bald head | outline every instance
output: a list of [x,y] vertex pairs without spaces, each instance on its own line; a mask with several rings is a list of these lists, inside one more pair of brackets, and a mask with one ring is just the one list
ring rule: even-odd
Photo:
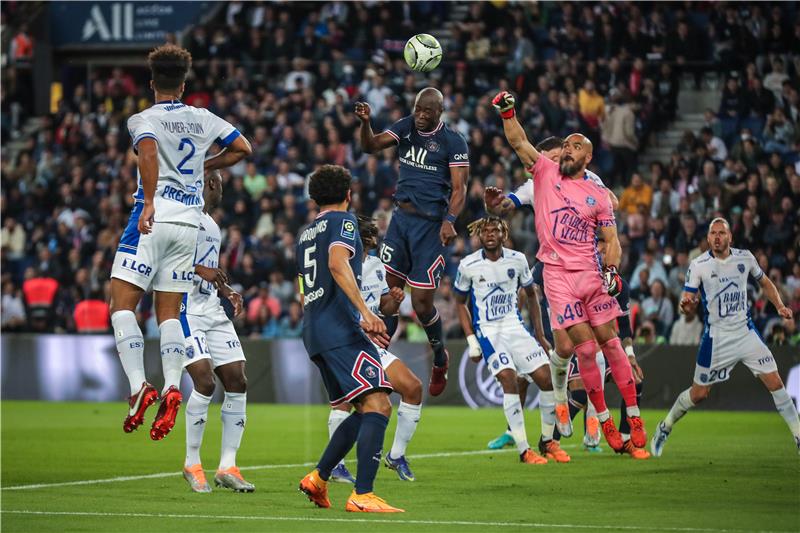
[[428,132],[434,130],[439,124],[443,108],[443,94],[437,89],[432,87],[428,87],[421,90],[417,95],[414,106],[414,120],[416,129],[423,132]]
[[587,149],[589,154],[593,154],[593,143],[584,135],[580,133],[573,133],[568,136],[564,141],[566,143],[572,143],[579,142],[583,144]]
[[591,142],[585,135],[578,133],[572,133],[564,140],[559,160],[559,167],[562,175],[571,177],[575,179],[582,178],[588,165],[592,158],[593,150],[593,146]]

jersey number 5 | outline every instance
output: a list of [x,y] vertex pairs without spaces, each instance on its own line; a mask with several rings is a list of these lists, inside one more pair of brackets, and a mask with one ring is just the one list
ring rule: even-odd
[[317,273],[317,262],[315,258],[312,258],[312,254],[316,251],[316,244],[314,244],[305,249],[304,254],[304,266],[306,270],[304,277],[305,285],[310,288],[314,286]]
[[182,175],[193,175],[194,171],[191,169],[186,169],[182,167],[190,159],[194,156],[196,149],[191,139],[187,138],[182,138],[180,142],[178,147],[178,151],[183,151],[185,144],[189,149],[189,153],[180,162],[177,166],[177,168]]

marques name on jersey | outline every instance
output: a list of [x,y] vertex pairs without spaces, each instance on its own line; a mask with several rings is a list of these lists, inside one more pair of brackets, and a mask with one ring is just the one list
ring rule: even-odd
[[327,230],[327,220],[322,220],[313,226],[305,230],[302,234],[300,238],[300,242],[306,242],[315,239],[318,234]]

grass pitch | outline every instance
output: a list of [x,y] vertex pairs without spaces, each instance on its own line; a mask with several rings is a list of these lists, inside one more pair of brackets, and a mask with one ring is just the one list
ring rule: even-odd
[[[299,479],[312,467],[327,439],[327,408],[320,406],[248,405],[248,423],[238,461],[245,476],[257,486],[254,494],[238,494],[219,489],[210,494],[192,494],[180,474],[184,453],[183,417],[166,441],[150,442],[146,425],[130,436],[121,431],[125,404],[2,402],[2,528],[3,532],[134,531],[282,531],[345,532],[369,529],[383,532],[607,531],[800,531],[800,460],[783,420],[775,413],[690,412],[675,428],[662,458],[639,462],[609,452],[589,455],[579,449],[579,434],[563,441],[573,460],[570,464],[521,465],[514,451],[488,452],[484,447],[505,425],[500,409],[426,408],[408,455],[418,481],[402,483],[392,471],[380,468],[375,491],[390,503],[407,509],[403,515],[372,515],[345,513],[343,507],[351,486],[331,483],[332,510],[317,509],[296,490]],[[217,464],[220,444],[219,404],[212,405],[202,458],[210,479]],[[531,442],[538,433],[538,412],[525,412]],[[644,411],[650,432],[664,412]],[[394,421],[385,442],[390,446]],[[156,411],[151,408],[147,424]]]

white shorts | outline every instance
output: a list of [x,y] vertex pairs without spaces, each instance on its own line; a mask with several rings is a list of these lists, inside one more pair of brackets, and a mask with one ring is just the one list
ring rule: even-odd
[[245,357],[239,340],[232,322],[221,308],[210,316],[181,314],[181,322],[186,340],[186,359],[184,363],[184,368],[202,359],[210,359],[214,368],[238,361],[244,361]]
[[375,346],[380,356],[380,360],[382,368],[385,370],[394,362],[399,358],[387,350],[381,348],[374,343]]
[[191,292],[193,286],[192,282],[194,274],[194,260],[198,228],[190,226],[163,222],[154,224],[151,233],[143,235],[138,232],[137,225],[141,204],[137,204],[132,213],[127,226],[120,240],[110,276],[126,281],[146,291],[152,287],[155,291],[185,293]]
[[722,382],[728,380],[735,365],[740,362],[744,363],[751,371],[756,376],[777,371],[777,366],[774,358],[770,351],[756,331],[748,328],[741,331],[713,331],[705,333],[701,340],[694,376],[694,382],[704,386]]
[[519,376],[527,376],[542,366],[550,364],[548,356],[541,346],[525,328],[521,322],[505,324],[500,327],[492,326],[483,326],[476,332],[481,348],[484,359],[493,376],[506,369],[514,370]]

